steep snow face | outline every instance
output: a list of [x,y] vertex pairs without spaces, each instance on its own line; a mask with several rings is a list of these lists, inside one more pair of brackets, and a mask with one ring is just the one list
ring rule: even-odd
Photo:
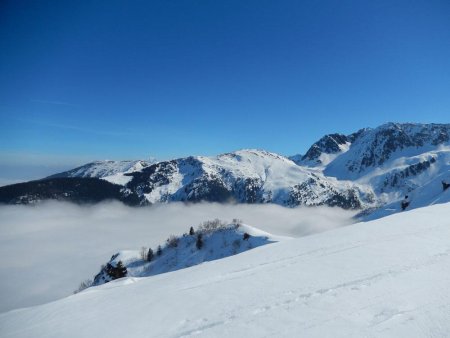
[[416,202],[410,203],[410,208],[428,205],[447,200],[436,197],[442,191],[440,180],[449,181],[450,159],[450,124],[398,124],[390,123],[371,130],[365,129],[355,139],[348,150],[325,167],[324,175],[333,176],[341,180],[350,179],[362,185],[371,187],[375,193],[382,208],[371,216],[389,214],[388,209],[392,212],[397,212],[405,195],[409,195]]
[[320,140],[313,144],[304,156],[299,164],[304,165],[316,166],[319,165],[325,165],[329,163],[336,158],[339,154],[347,151],[350,144],[349,139],[346,135],[338,134],[331,134],[323,137]]
[[450,282],[449,203],[398,214],[375,221],[357,224],[319,234],[263,246],[238,255],[165,274],[144,278],[123,278],[48,304],[1,314],[0,321],[2,336],[14,338],[37,337],[143,337],[185,337],[194,335],[200,337],[291,337],[300,336],[308,337],[447,337],[450,333],[450,294],[447,290]]
[[436,150],[438,146],[448,146],[450,138],[450,124],[403,124],[389,123],[372,130],[365,130],[356,138],[347,152],[329,164],[324,171],[325,175],[336,177],[339,179],[350,179],[355,180],[367,175],[373,170],[379,168],[389,168],[397,160],[401,158],[417,156],[426,152]]
[[350,135],[336,134],[338,133],[326,135],[312,145],[304,156],[297,155],[290,157],[298,165],[310,167],[322,167],[330,163],[342,154],[348,151],[350,146],[366,129],[362,129]]
[[129,173],[134,178],[125,186],[130,190],[144,196],[149,203],[173,201],[234,201],[248,203],[266,203],[271,202],[283,205],[295,206],[300,205],[322,205],[339,206],[347,209],[354,208],[360,208],[374,203],[374,198],[371,190],[350,182],[339,182],[333,178],[327,178],[319,172],[315,172],[299,166],[289,159],[279,155],[265,151],[248,149],[220,155],[216,157],[191,157],[157,163],[144,169],[139,173]]
[[[112,256],[110,260],[101,271],[97,274],[93,280],[93,286],[101,285],[111,281],[112,279],[107,270],[108,263],[111,267],[116,267],[119,260],[127,269],[127,277],[146,277],[186,268],[206,262],[238,254],[254,248],[281,240],[289,239],[286,237],[275,236],[244,224],[235,223],[227,225],[223,224],[218,224],[214,227],[207,228],[203,227],[191,234],[186,233],[178,237],[173,236],[169,238],[165,244],[160,247],[160,252],[156,247],[152,249],[152,254],[151,261],[144,260],[140,251],[122,251]],[[149,253],[146,247],[143,253]]]
[[[389,202],[372,212],[369,210],[361,214],[359,218],[365,220],[371,220],[376,219],[400,212],[404,212],[401,201],[407,196],[408,205],[405,209],[406,211],[431,205],[446,203],[450,202],[450,188],[448,185],[450,182],[450,151],[444,152],[435,152],[435,157],[431,157],[431,160],[419,162],[423,168],[427,169],[423,174],[411,177],[409,180],[403,176],[411,171],[411,168],[417,168],[417,166],[409,167],[396,173],[394,178],[400,177],[399,180],[404,180],[403,184],[406,186],[404,193],[392,196]],[[435,167],[428,168],[428,163]]]

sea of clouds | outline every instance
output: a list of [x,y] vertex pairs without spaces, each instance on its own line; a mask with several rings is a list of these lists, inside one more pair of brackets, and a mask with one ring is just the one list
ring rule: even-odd
[[237,218],[248,224],[273,234],[294,237],[309,235],[353,223],[354,213],[337,208],[322,207],[306,208],[308,207],[287,208],[276,205],[226,205],[213,203],[187,204],[177,203],[136,208],[113,202],[87,206],[82,206],[59,202],[46,202],[35,206],[0,206],[0,300],[0,312],[45,303],[71,294],[83,280],[93,277],[115,252],[124,249],[138,250],[142,246],[155,248],[159,244],[163,244],[170,234],[181,234],[188,231],[190,226],[196,226],[206,220],[218,218],[227,222]]

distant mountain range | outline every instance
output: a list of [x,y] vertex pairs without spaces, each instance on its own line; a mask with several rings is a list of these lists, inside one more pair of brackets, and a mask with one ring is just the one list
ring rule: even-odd
[[291,207],[301,205],[310,206],[323,205],[362,210],[364,215],[383,215],[400,210],[400,202],[405,195],[409,196],[410,208],[450,201],[450,189],[444,190],[443,182],[450,182],[450,124],[409,124],[388,123],[374,129],[366,128],[349,135],[337,134],[326,135],[312,145],[305,154],[286,157],[262,150],[246,149],[211,157],[193,156],[166,161],[98,161],[36,181],[0,187],[0,202],[11,204],[35,203],[44,199],[68,200],[81,203],[115,199],[131,205],[142,205],[177,201],[194,202],[204,201],[246,203],[274,203]]

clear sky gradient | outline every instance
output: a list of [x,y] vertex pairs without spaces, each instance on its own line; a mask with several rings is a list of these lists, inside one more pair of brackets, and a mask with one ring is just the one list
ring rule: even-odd
[[157,1],[0,1],[0,168],[3,178],[26,178],[41,175],[36,171],[31,175],[31,166],[67,167],[96,159],[133,159],[153,157],[162,159],[192,155],[211,155],[243,148],[261,148],[287,155],[306,152],[309,145],[328,132],[350,133],[364,127],[374,127],[387,121],[406,122],[450,122],[450,1],[396,1],[263,1]]

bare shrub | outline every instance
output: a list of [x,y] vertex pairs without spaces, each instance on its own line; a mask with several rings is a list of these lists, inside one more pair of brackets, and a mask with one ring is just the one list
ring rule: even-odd
[[152,249],[150,248],[149,247],[147,254],[147,261],[150,261],[148,262],[152,261],[153,257],[154,257],[154,253]]
[[145,247],[143,246],[140,251],[140,256],[142,260],[147,261],[148,251],[147,247]]
[[235,218],[232,220],[232,224],[234,224],[238,227],[242,225],[243,223],[242,219]]
[[88,279],[80,283],[79,287],[74,292],[74,294],[78,293],[92,286],[93,282],[91,279]]
[[227,223],[220,220],[216,218],[216,219],[203,222],[198,228],[200,232],[207,233],[213,232],[215,231],[228,229]]
[[171,247],[176,248],[178,245],[179,238],[178,237],[174,235],[170,235],[168,239],[166,241],[168,246]]

